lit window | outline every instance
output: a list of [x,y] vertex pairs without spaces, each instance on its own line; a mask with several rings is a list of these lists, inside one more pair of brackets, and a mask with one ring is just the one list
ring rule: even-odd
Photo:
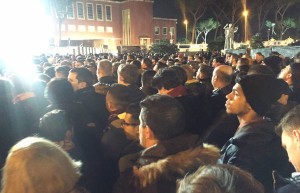
[[98,26],[97,28],[98,32],[103,33],[104,31],[104,27],[102,26]]
[[175,33],[175,28],[174,27],[170,27],[170,34],[174,35]]
[[78,31],[81,32],[86,32],[86,26],[84,25],[78,25]]
[[162,30],[162,35],[167,35],[167,27],[163,27]]
[[155,35],[159,35],[160,33],[160,27],[158,27],[156,26],[154,30],[155,30]]
[[77,2],[77,15],[78,19],[84,19],[85,18],[84,15],[84,6],[82,2]]
[[87,5],[87,17],[89,20],[93,20],[94,18],[94,13],[93,4],[89,3]]
[[88,31],[91,32],[95,32],[95,26],[88,26]]
[[67,11],[67,18],[70,19],[74,19],[74,4],[73,3],[69,5],[68,4]]
[[68,25],[68,31],[71,32],[75,32],[76,30],[76,26],[74,25]]
[[101,20],[102,22],[103,18],[103,6],[99,4],[96,5],[97,11],[97,20]]
[[111,6],[110,5],[106,5],[105,7],[106,15],[106,21],[112,21],[112,12],[111,14],[112,10],[111,12]]
[[106,32],[109,33],[113,33],[113,28],[111,27],[106,27]]

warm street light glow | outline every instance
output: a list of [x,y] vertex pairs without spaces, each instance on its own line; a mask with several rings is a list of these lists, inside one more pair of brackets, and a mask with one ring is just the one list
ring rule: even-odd
[[245,23],[244,29],[245,27],[245,33],[244,31],[245,35],[245,42],[247,42],[247,38],[248,40],[247,35],[247,27],[248,23],[247,22],[247,18],[249,13],[248,10],[245,9],[243,12],[243,16],[245,17],[244,25]]
[[243,16],[247,17],[248,15],[248,10],[244,10],[243,12]]
[[183,23],[185,24],[186,30],[186,42],[187,40],[187,27],[188,21],[185,19]]

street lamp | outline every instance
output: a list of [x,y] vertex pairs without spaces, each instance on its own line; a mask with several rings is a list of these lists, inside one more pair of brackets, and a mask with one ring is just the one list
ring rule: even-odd
[[186,42],[187,40],[187,26],[188,22],[185,18],[184,22],[186,30]]
[[244,25],[245,29],[245,42],[247,42],[247,22],[248,12],[249,14],[248,10],[245,9],[243,12],[243,16],[245,17],[245,27]]

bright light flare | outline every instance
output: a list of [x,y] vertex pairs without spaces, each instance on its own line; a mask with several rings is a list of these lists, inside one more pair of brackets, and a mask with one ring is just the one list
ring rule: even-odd
[[49,38],[53,32],[50,16],[47,16],[45,12],[45,7],[42,0],[29,0],[25,1],[4,1],[1,6],[0,14],[1,26],[2,26],[0,39],[2,50],[1,48],[0,56],[8,68],[13,71],[18,73],[25,74],[32,78],[35,68],[32,63],[32,56],[35,55],[44,53],[48,47]]

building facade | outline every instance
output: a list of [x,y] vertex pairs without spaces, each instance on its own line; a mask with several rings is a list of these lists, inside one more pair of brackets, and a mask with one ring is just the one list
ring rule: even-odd
[[60,26],[57,18],[55,18],[55,30],[53,38],[57,44],[61,38],[61,46],[84,46],[100,48],[111,50],[115,49],[119,46],[138,46],[147,47],[154,43],[157,43],[164,39],[176,43],[176,28],[177,20],[175,19],[153,17],[153,0],[126,0],[121,2],[117,1],[103,0],[75,0],[72,4],[68,6],[67,15],[62,21]]

